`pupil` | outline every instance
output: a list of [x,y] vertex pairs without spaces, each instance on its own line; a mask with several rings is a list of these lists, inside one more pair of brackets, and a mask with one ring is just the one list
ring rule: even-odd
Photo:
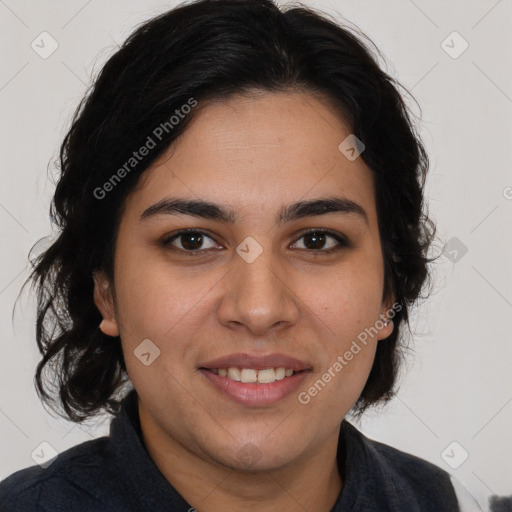
[[183,234],[182,237],[182,245],[185,249],[194,250],[199,249],[202,244],[202,234],[192,233],[190,234]]
[[[308,249],[318,249],[322,248],[325,242],[325,235],[323,234],[312,233],[305,235],[305,244]],[[313,243],[308,245],[307,241],[308,239],[312,241]]]

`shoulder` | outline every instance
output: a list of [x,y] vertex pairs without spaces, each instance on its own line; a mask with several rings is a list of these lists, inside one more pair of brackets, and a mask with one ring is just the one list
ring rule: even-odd
[[439,486],[446,488],[446,490],[452,491],[449,473],[436,465],[424,459],[380,442],[373,440],[368,440],[382,462],[386,470],[393,474],[395,479],[426,494],[430,492],[439,493]]
[[62,452],[46,468],[36,465],[20,470],[12,474],[0,483],[0,503],[2,512],[24,512],[54,510],[52,503],[69,503],[70,507],[79,498],[82,502],[87,501],[92,504],[100,496],[91,496],[90,491],[81,485],[81,481],[87,481],[93,478],[98,482],[108,467],[104,464],[109,460],[108,449],[109,437],[103,437],[82,443]]
[[373,481],[369,485],[377,500],[387,504],[393,503],[395,510],[450,512],[459,510],[457,498],[449,473],[431,462],[378,441],[369,438],[360,432],[352,425],[348,424],[346,428],[351,442],[359,445],[354,455],[364,459],[367,467],[364,471],[365,477],[369,477]]

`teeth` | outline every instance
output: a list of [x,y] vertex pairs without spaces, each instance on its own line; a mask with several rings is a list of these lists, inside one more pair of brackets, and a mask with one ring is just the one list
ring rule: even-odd
[[271,369],[266,369],[258,371],[257,380],[260,383],[271,383],[275,381],[275,372],[273,368],[269,368]]
[[254,383],[258,381],[258,377],[257,373],[259,373],[255,370],[249,369],[242,369],[240,374],[241,378],[241,382],[246,383]]
[[241,381],[241,373],[239,369],[234,367],[230,367],[229,369],[228,367],[227,374],[228,378],[229,378],[236,381]]
[[233,380],[245,383],[271,383],[291,376],[295,373],[293,369],[287,369],[283,367],[271,368],[261,370],[249,369],[245,368],[241,369],[234,367],[226,368],[211,369],[212,372],[217,374],[222,377],[226,377]]
[[285,368],[281,367],[277,368],[275,368],[275,379],[277,380],[281,380],[286,377],[285,376],[286,371]]

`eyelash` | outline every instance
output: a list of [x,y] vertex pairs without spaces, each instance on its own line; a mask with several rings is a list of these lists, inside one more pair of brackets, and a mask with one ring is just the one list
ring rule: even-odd
[[[300,234],[298,240],[310,234],[322,234],[335,239],[339,245],[333,248],[325,250],[323,249],[300,249],[312,253],[316,256],[320,254],[325,255],[339,251],[344,248],[351,247],[348,241],[344,236],[328,230],[322,229],[314,229],[314,228]],[[180,230],[166,237],[162,240],[161,245],[173,251],[192,256],[208,251],[210,249],[199,249],[186,251],[172,246],[171,243],[182,235],[191,233],[203,235],[212,240],[215,241],[208,233],[194,228],[189,228]]]

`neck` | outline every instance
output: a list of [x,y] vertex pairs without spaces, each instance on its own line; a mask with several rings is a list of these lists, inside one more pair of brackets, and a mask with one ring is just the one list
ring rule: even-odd
[[343,486],[336,460],[339,428],[330,435],[319,448],[286,466],[270,470],[250,472],[232,469],[216,461],[202,458],[189,450],[157,425],[139,403],[139,415],[144,442],[150,456],[166,479],[187,502],[201,512],[233,512],[241,510],[248,511],[269,512],[277,510],[286,510],[290,512],[302,512],[307,509],[322,512],[331,511]]

